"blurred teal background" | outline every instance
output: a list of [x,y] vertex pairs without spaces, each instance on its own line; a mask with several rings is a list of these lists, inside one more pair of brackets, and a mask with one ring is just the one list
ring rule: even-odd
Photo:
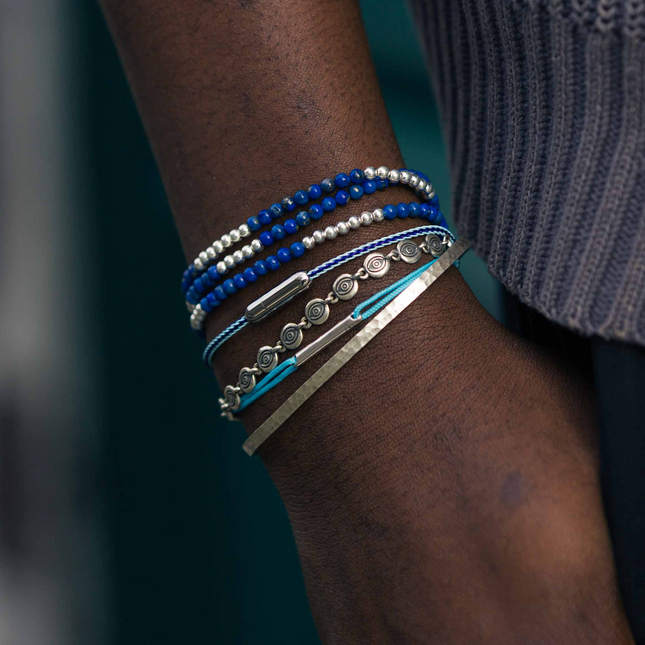
[[[0,104],[0,125],[4,138],[3,168],[18,169],[20,182],[4,172],[1,259],[5,302],[13,312],[24,310],[22,293],[41,294],[45,304],[32,329],[14,316],[4,318],[4,360],[0,377],[0,447],[2,451],[0,571],[14,574],[0,584],[0,643],[116,643],[123,645],[194,643],[319,643],[310,615],[286,513],[259,459],[250,459],[241,451],[242,429],[221,423],[216,412],[216,383],[200,363],[201,344],[191,335],[178,285],[185,263],[157,170],[107,29],[97,5],[67,0],[8,2],[2,52],[15,62],[3,66],[3,86],[11,89]],[[405,4],[388,0],[363,0],[365,20],[384,95],[408,165],[429,173],[450,219],[449,174],[424,61]],[[481,301],[499,317],[499,292],[481,262],[471,254],[462,268]],[[40,253],[50,262],[30,272]],[[165,261],[150,263],[151,250]],[[65,267],[61,276],[49,266]]]

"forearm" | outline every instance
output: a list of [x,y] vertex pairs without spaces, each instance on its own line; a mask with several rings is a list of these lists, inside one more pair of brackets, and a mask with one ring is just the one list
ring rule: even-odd
[[[333,379],[269,441],[262,453],[292,518],[310,596],[321,632],[329,642],[427,642],[427,633],[441,634],[440,642],[461,642],[484,622],[497,643],[551,620],[555,631],[575,612],[586,614],[606,643],[625,633],[616,597],[596,478],[592,443],[593,417],[579,400],[588,394],[551,360],[509,336],[481,308],[453,269]],[[191,259],[211,241],[281,197],[341,170],[383,164],[396,168],[403,162],[379,92],[356,2],[242,0],[213,3],[194,0],[102,0],[166,184],[187,259]],[[217,356],[216,372],[221,384],[235,382],[239,368],[251,362],[257,348],[275,339],[285,320],[298,320],[304,303],[298,302],[228,343]],[[308,268],[362,242],[403,228],[402,222],[383,222],[377,234],[370,228],[336,240],[289,264],[293,270]],[[306,367],[249,409],[243,420],[251,431],[329,355]],[[269,284],[249,286],[244,295],[209,316],[207,331],[210,337],[242,313],[246,303],[286,276],[280,273]],[[583,552],[567,574],[594,575],[594,594],[566,584],[559,561],[547,557],[564,543]],[[343,210],[343,217],[411,198],[404,187],[392,187]],[[525,599],[529,613],[507,589],[521,589],[520,574],[533,584]],[[333,276],[312,286],[309,296],[327,295]],[[543,597],[554,588],[558,606]],[[587,511],[579,517],[570,511],[581,506]]]

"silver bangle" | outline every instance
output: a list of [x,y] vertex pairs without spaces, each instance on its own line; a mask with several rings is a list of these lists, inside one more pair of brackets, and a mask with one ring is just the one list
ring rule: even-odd
[[263,424],[252,433],[242,446],[245,452],[250,456],[293,414],[321,387],[391,322],[414,301],[458,259],[469,249],[471,243],[463,238],[459,238],[440,258],[386,307],[284,402]]
[[355,274],[345,273],[336,278],[328,295],[324,298],[316,298],[308,302],[304,310],[304,315],[298,323],[288,323],[282,328],[279,339],[276,344],[263,346],[258,351],[255,364],[251,367],[244,367],[240,370],[237,383],[224,388],[223,397],[217,400],[223,415],[232,420],[232,413],[240,408],[240,395],[252,392],[256,385],[256,377],[272,372],[279,365],[279,355],[289,350],[297,350],[304,340],[304,331],[325,323],[329,317],[331,305],[354,298],[358,291],[360,281],[372,278],[381,278],[388,274],[391,267],[391,262],[403,262],[407,264],[416,264],[424,254],[439,258],[451,245],[450,237],[446,234],[442,238],[435,234],[428,234],[420,245],[410,240],[400,241],[393,250],[385,255],[377,252],[371,253],[365,257],[362,267]]

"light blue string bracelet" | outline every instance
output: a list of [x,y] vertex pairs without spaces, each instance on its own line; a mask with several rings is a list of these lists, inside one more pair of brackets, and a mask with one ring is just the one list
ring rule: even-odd
[[360,322],[368,320],[406,289],[411,283],[438,259],[435,259],[372,296],[356,307],[350,316],[343,320],[318,339],[281,364],[260,382],[252,393],[241,395],[239,408],[240,412],[272,389],[296,371],[311,358]]
[[[309,301],[304,308],[304,314],[299,322],[290,322],[283,326],[277,342],[259,348],[255,363],[251,366],[242,368],[239,372],[237,384],[224,387],[223,398],[219,399],[220,408],[228,418],[241,407],[242,397],[255,391],[259,377],[271,374],[278,368],[281,355],[290,350],[299,350],[306,330],[325,323],[329,317],[331,305],[354,298],[358,292],[360,283],[365,280],[382,278],[388,273],[393,263],[417,264],[425,254],[437,258],[443,255],[453,241],[447,229],[443,229],[441,237],[434,232],[427,234],[420,244],[410,240],[399,240],[395,248],[386,253],[372,252],[365,257],[361,267],[354,273],[344,273],[336,278],[326,298],[315,298]],[[320,347],[330,343],[362,320],[358,317],[366,307],[378,307],[380,301],[397,288],[398,283],[368,300],[356,312],[356,316],[347,318],[306,348],[298,353],[298,365],[316,353]],[[287,370],[289,366],[280,368],[275,378]],[[265,378],[262,382],[264,388],[272,381]]]
[[426,225],[389,235],[358,247],[323,263],[310,271],[295,274],[247,307],[245,315],[235,321],[211,340],[206,347],[203,353],[203,361],[207,368],[211,368],[214,355],[222,346],[226,342],[251,322],[261,320],[263,316],[255,317],[249,314],[256,311],[258,303],[262,304],[262,300],[273,294],[287,293],[287,297],[273,304],[268,313],[271,313],[288,302],[295,296],[308,288],[311,281],[343,264],[394,243],[416,237],[433,234],[441,240],[446,234],[452,243],[455,239],[453,235],[447,228],[435,225]]

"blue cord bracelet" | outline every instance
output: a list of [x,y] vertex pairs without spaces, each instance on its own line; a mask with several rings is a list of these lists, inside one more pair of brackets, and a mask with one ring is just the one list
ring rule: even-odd
[[[307,273],[310,279],[315,279],[345,263],[391,244],[412,238],[430,234],[448,235],[450,240],[454,242],[454,236],[447,228],[434,225],[427,225],[410,229],[384,237],[357,247],[321,264]],[[250,324],[244,316],[234,322],[209,342],[203,353],[203,361],[206,367],[211,367],[213,357],[219,348],[242,329]]]

